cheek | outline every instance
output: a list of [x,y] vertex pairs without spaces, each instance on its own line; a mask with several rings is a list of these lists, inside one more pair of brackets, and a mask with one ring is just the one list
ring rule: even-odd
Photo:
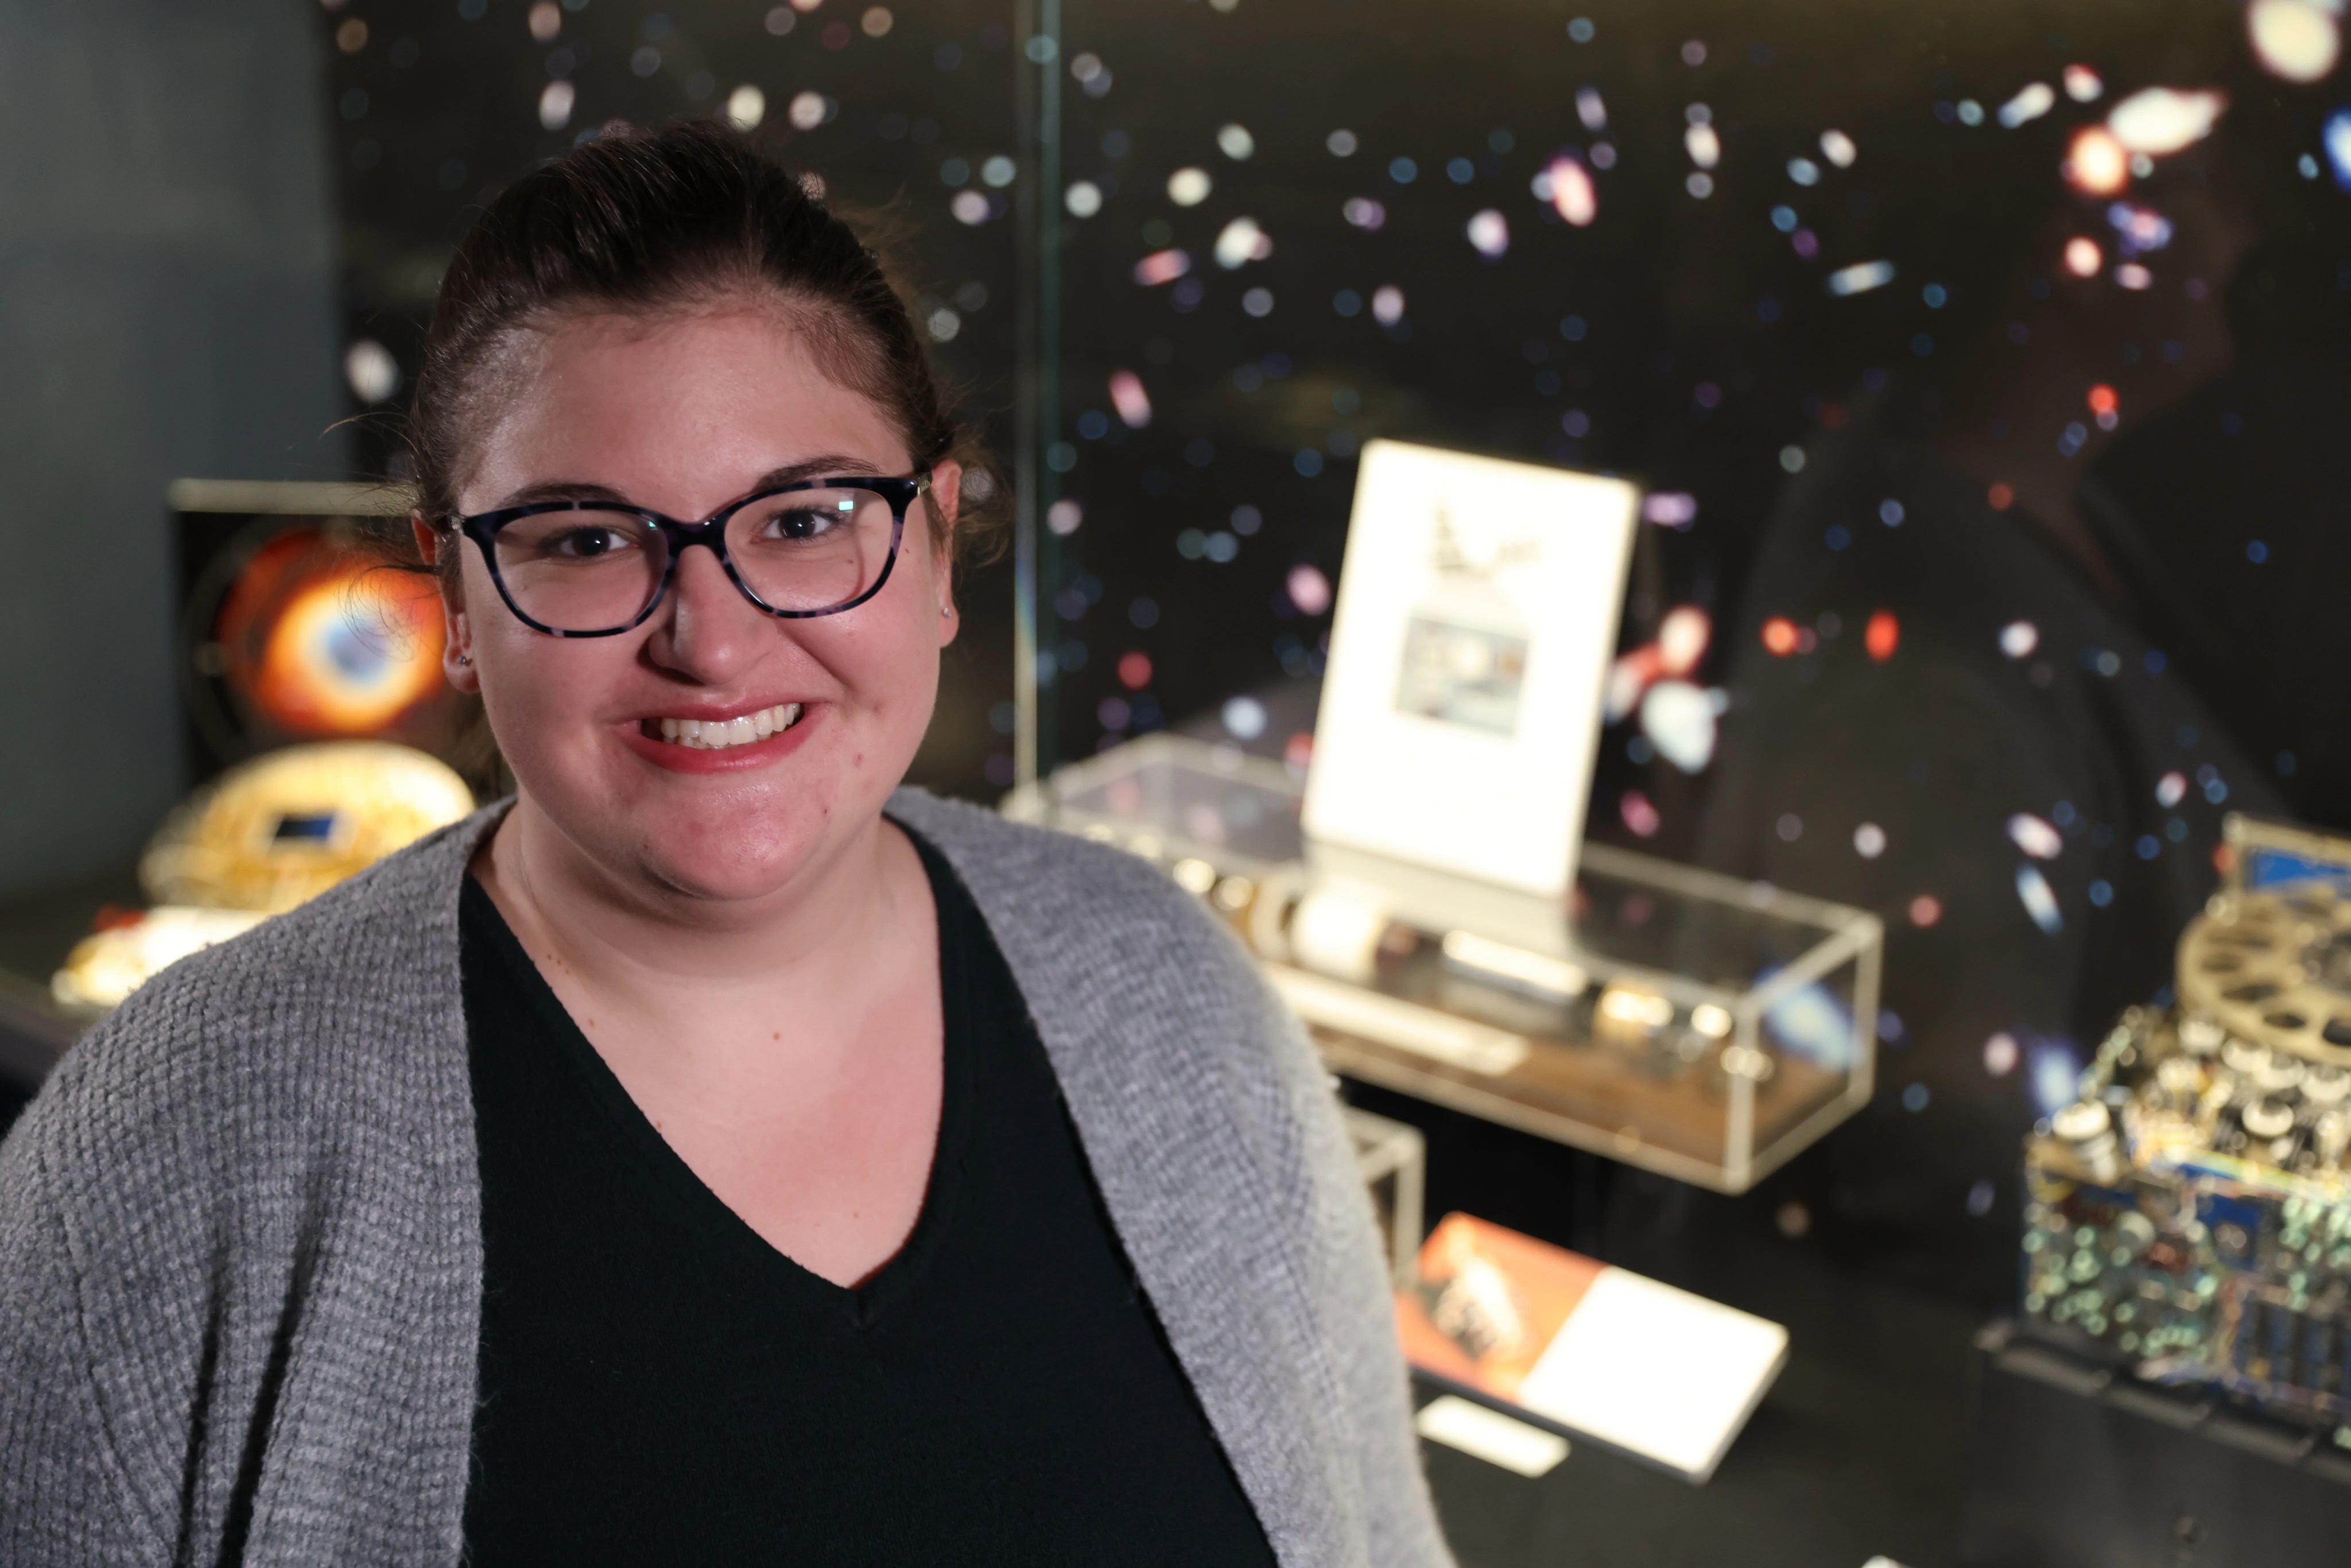
[[590,741],[595,716],[611,690],[626,682],[633,654],[631,638],[563,640],[538,633],[517,622],[493,597],[486,614],[477,607],[473,613],[475,663],[486,715],[502,752],[525,773],[533,758],[554,758]]
[[861,635],[846,640],[829,664],[844,684],[851,706],[836,762],[863,787],[893,788],[912,763],[930,723],[938,689],[939,653],[930,616],[894,606],[887,622],[860,629]]
[[908,607],[916,602],[910,594],[907,604],[893,606],[888,621],[856,639],[850,654],[856,669],[850,675],[868,708],[894,724],[925,723],[936,692],[939,653],[929,617]]
[[518,776],[526,779],[589,742],[598,695],[611,683],[599,667],[605,662],[580,643],[535,637],[523,641],[500,636],[476,656],[485,712],[496,740]]

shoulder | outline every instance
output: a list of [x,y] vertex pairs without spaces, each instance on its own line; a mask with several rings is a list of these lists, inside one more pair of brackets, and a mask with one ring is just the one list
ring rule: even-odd
[[1011,874],[1040,878],[1055,885],[1101,886],[1150,897],[1145,889],[1167,888],[1166,879],[1134,855],[1065,832],[1011,821],[994,811],[969,802],[942,798],[917,788],[904,787],[892,794],[885,814],[935,844],[963,874],[967,864],[983,876]]
[[[1082,1125],[1137,1115],[1139,1104],[1155,1103],[1162,1117],[1224,1109],[1225,1122],[1271,1166],[1290,1163],[1275,1147],[1291,1145],[1299,1123],[1326,1114],[1331,1083],[1294,1019],[1267,983],[1236,934],[1157,867],[1122,850],[1057,831],[1008,821],[978,809],[902,790],[889,814],[931,841],[963,880],[1012,973]],[[1203,1126],[1160,1128],[1165,1142],[1204,1134]]]
[[906,789],[893,796],[887,814],[936,847],[969,889],[999,943],[1032,956],[1049,954],[1061,964],[1085,964],[1099,981],[1181,968],[1197,983],[1240,988],[1254,996],[1259,984],[1236,938],[1158,868],[1123,851],[1053,830],[1009,821],[982,808]]
[[[373,1374],[395,1361],[399,1386],[429,1401],[433,1371],[413,1325],[437,1334],[463,1323],[478,1287],[478,1225],[467,1180],[469,1105],[455,914],[464,867],[486,816],[434,836],[313,901],[163,971],[70,1051],[0,1147],[0,1366],[56,1368],[37,1394],[0,1395],[0,1436],[78,1421],[120,1452],[109,1488],[137,1493],[165,1539],[187,1500],[170,1491],[197,1434],[220,1422],[231,1446],[288,1415],[275,1384],[297,1334],[312,1380],[357,1377],[344,1346],[361,1345]],[[291,1451],[319,1435],[313,1431],[270,1430]]]

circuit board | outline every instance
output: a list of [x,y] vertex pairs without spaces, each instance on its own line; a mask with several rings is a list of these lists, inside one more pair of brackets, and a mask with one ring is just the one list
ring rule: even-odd
[[2082,1078],[2079,1099],[2045,1121],[2027,1141],[2023,1307],[2039,1331],[2102,1349],[2150,1381],[2207,1385],[2281,1416],[2351,1434],[2351,902],[2333,878],[2222,891],[2181,940],[2177,1004],[2126,1010]]

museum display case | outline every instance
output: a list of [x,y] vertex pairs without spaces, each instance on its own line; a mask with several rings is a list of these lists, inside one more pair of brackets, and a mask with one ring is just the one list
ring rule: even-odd
[[[399,411],[439,276],[465,222],[511,173],[620,128],[720,114],[875,227],[1013,519],[1008,558],[968,573],[921,780],[1152,861],[1245,942],[1357,1103],[1350,1124],[1403,1280],[1429,1218],[1466,1209],[1789,1327],[1789,1373],[1702,1493],[1657,1491],[1593,1443],[1540,1480],[1448,1470],[1465,1563],[1544,1561],[1571,1538],[1604,1561],[2071,1562],[2045,1538],[2095,1489],[2133,1552],[2283,1552],[2275,1522],[2334,1505],[2351,1369],[2336,937],[2346,922],[2326,831],[2351,822],[2339,516],[2351,347],[2351,110],[2333,0],[2160,0],[2147,7],[1407,5],[1397,0],[942,0],[942,4],[348,0],[315,8],[316,71],[340,218],[344,380],[366,486],[183,486],[146,517],[183,549],[176,574],[137,591],[173,623],[183,724],[151,763],[183,795],[289,746],[395,741],[442,759],[484,799],[505,784],[430,675],[436,625],[340,550],[398,512]],[[1502,831],[1493,799],[1399,811],[1401,854],[1315,841],[1309,776],[1364,796],[1426,758],[1350,748],[1344,579],[1382,453],[1403,448],[1537,469],[1621,501],[1622,556],[1579,556],[1542,596],[1494,591],[1499,552],[1472,539],[1398,601],[1373,706],[1474,740],[1544,718],[1590,753],[1556,779],[1556,845]],[[52,983],[79,942],[138,972],[254,915],[142,887],[127,838],[114,865],[0,906],[0,1075],[33,1082],[103,1000]],[[238,854],[325,863],[346,827],[284,801],[242,817]],[[1445,835],[1503,844],[1484,883],[1414,858]],[[1535,644],[1584,635],[1572,697],[1536,696]],[[1821,1540],[1752,1524],[1804,1486],[1823,1488]]]
[[1384,904],[1374,906],[1316,884],[1298,819],[1304,786],[1289,768],[1224,746],[1161,734],[1106,752],[1008,799],[1007,814],[1092,837],[1155,862],[1232,924],[1340,1073],[1724,1192],[1743,1192],[1867,1102],[1873,1081],[1882,932],[1866,913],[1602,846],[1585,845],[1556,949],[1481,901],[1476,886],[1398,863]]
[[0,970],[15,991],[17,1081],[36,1080],[65,1043],[165,966],[319,893],[434,829],[463,817],[501,778],[475,703],[453,691],[443,677],[443,612],[436,584],[401,548],[411,496],[398,485],[180,478],[165,493],[179,602],[174,649],[193,792],[156,828],[131,874],[27,901],[0,917]]

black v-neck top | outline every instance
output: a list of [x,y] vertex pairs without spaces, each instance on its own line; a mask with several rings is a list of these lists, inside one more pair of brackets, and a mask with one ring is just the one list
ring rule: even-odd
[[903,1250],[858,1289],[841,1288],[802,1269],[741,1222],[664,1143],[567,1014],[477,883],[463,889],[461,957],[482,1178],[485,1270],[479,1403],[464,1521],[469,1563],[631,1564],[1271,1564],[1271,1550],[1114,1236],[1025,1002],[970,898],[935,850],[917,841],[938,909],[946,1078],[938,1143],[919,1219]]

